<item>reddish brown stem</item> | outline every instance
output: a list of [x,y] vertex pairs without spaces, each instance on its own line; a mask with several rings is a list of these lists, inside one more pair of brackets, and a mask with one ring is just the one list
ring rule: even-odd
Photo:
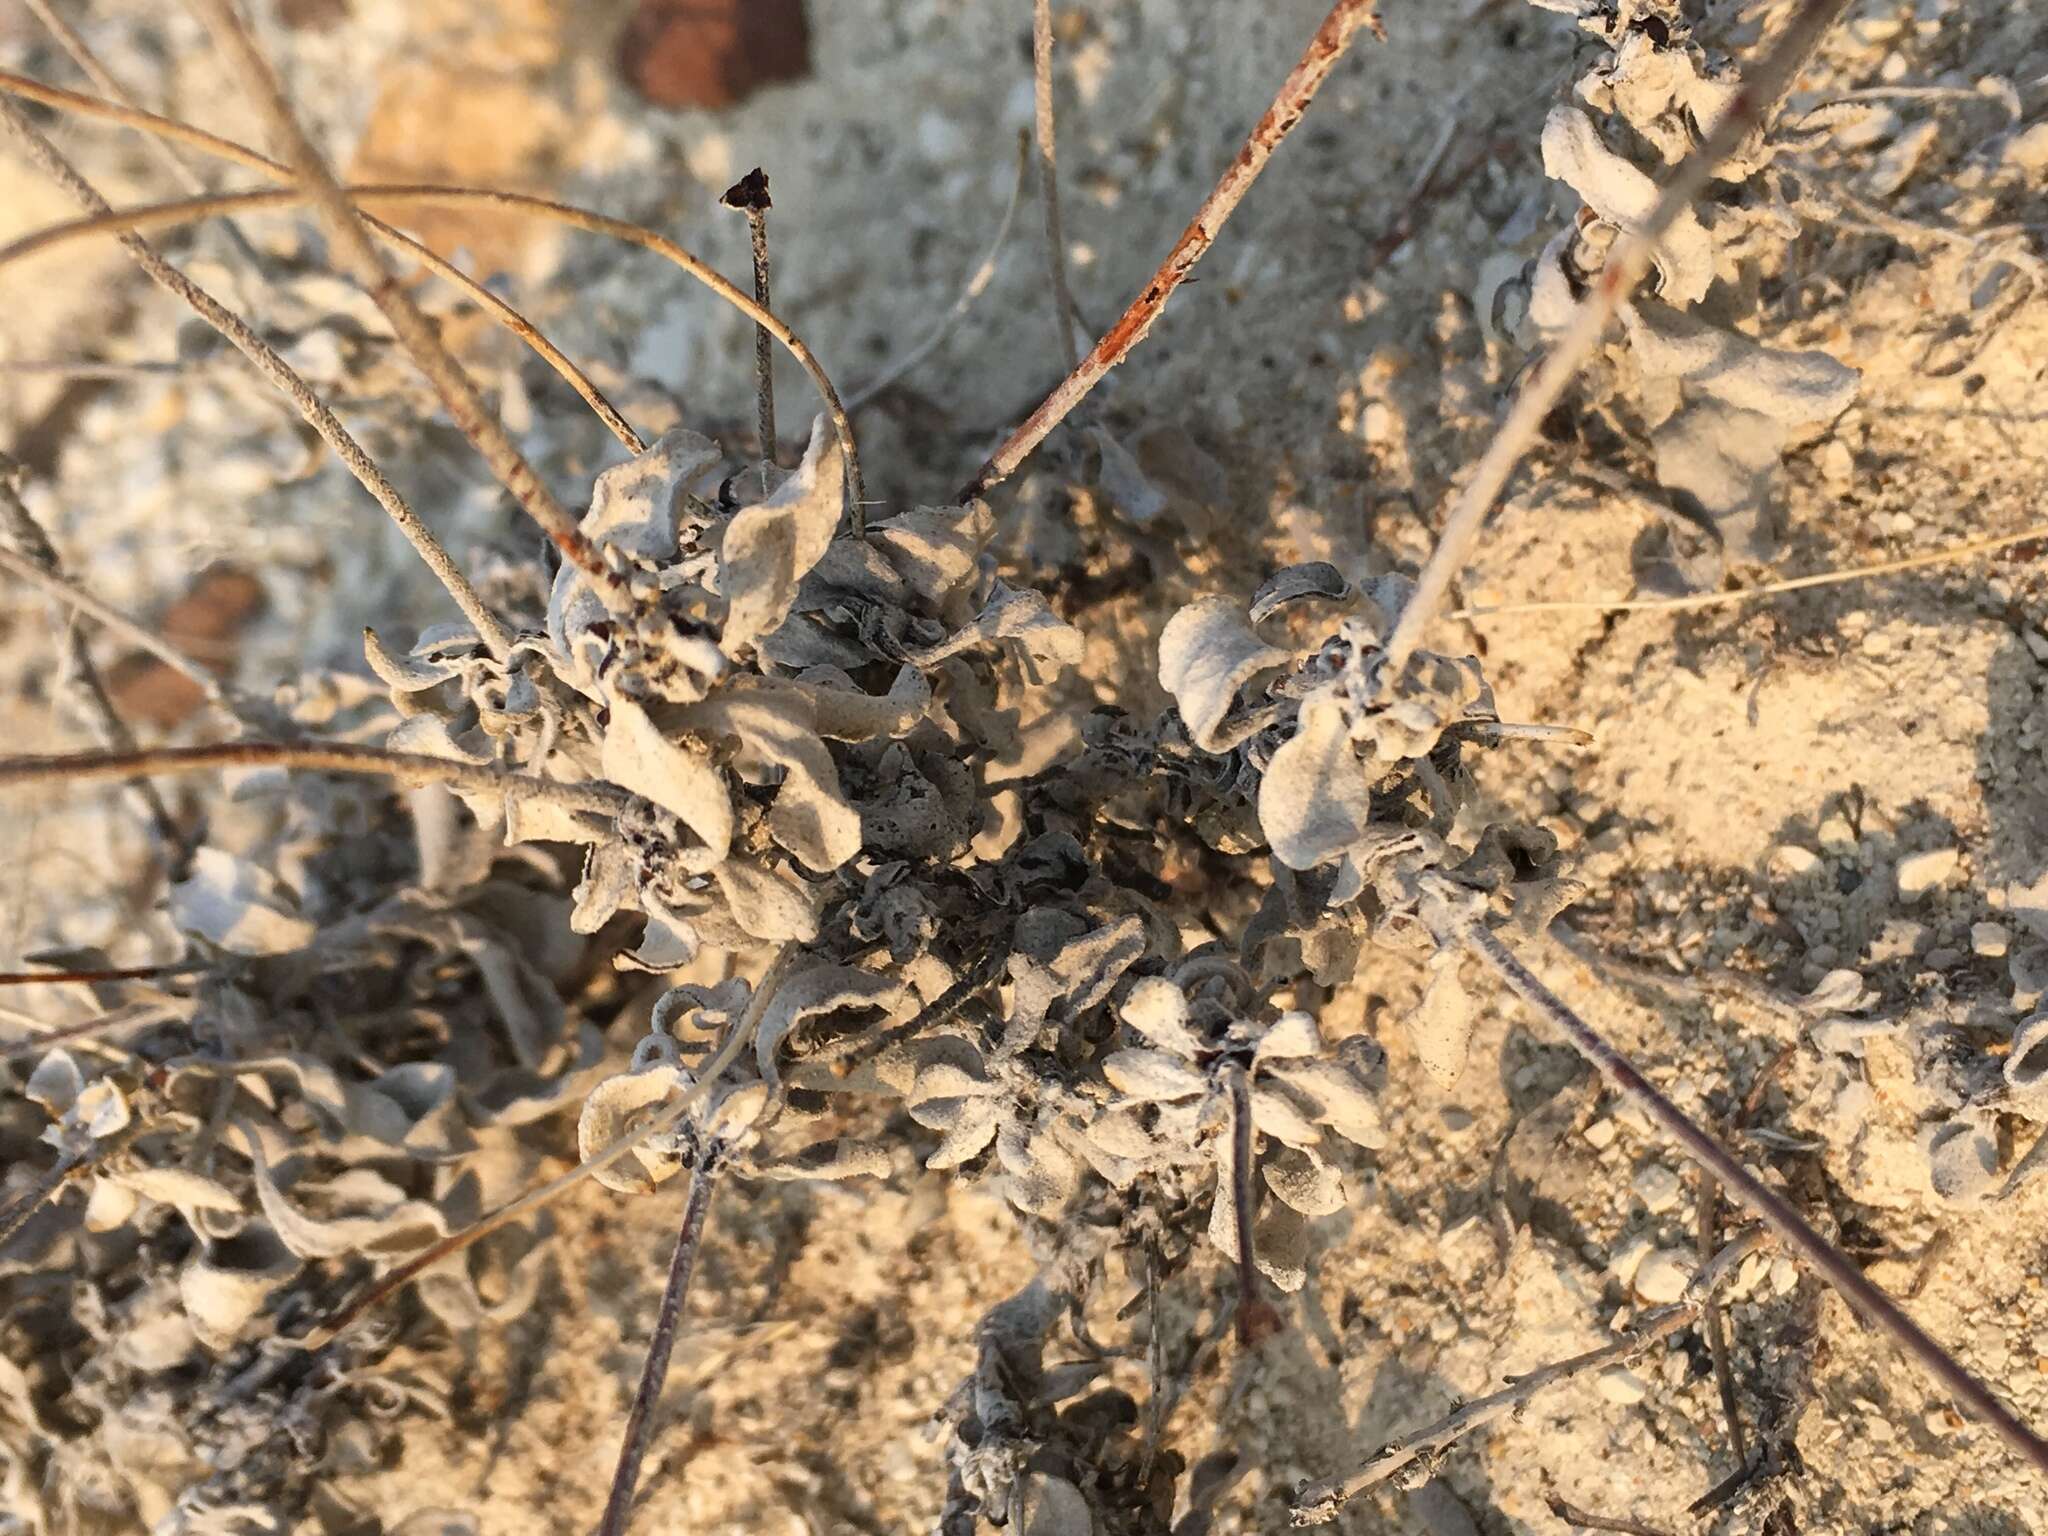
[[1005,480],[1036,447],[1149,332],[1171,296],[1207,252],[1230,215],[1298,122],[1359,29],[1366,27],[1383,36],[1374,0],[1336,0],[1268,109],[1143,291],[1089,353],[1000,447],[962,491],[959,499],[966,502]]
[[210,968],[202,964],[177,963],[161,965],[116,968],[14,972],[0,972],[0,986],[73,983],[93,984],[184,975]]

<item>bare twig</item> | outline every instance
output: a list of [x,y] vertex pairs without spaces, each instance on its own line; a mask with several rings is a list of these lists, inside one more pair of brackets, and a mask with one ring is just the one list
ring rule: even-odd
[[[47,0],[25,0],[29,8],[98,91],[107,98],[131,109],[138,109],[133,93],[127,90],[95,54],[85,39]],[[205,192],[205,183],[170,142],[155,139],[149,147],[175,180],[190,193]],[[261,276],[261,257],[232,222],[223,224],[224,231],[253,276]]]
[[[758,166],[724,193],[720,203],[745,215],[749,228],[755,302],[765,311],[771,307],[771,268],[766,215],[772,207],[768,176]],[[758,427],[762,460],[771,466],[776,460],[777,438],[774,395],[772,339],[767,329],[755,324]]]
[[[95,620],[194,684],[208,703],[233,722],[238,717],[215,675],[173,646],[165,638],[87,592],[57,572],[0,545],[0,570],[35,588],[80,613]],[[12,490],[0,490],[0,506],[14,500]]]
[[681,1313],[701,1243],[719,1171],[715,1152],[707,1150],[693,1178],[640,1380],[626,1422],[622,1446],[598,1536],[624,1536],[651,1427],[651,1418],[666,1378]]
[[1910,557],[1764,583],[1745,589],[1657,598],[1627,598],[1525,602],[1495,605],[1474,605],[1452,612],[1448,617],[1476,620],[1508,615],[1549,612],[1619,612],[1694,611],[1854,581],[1925,569],[1969,559],[2019,545],[2048,540],[2048,524],[2036,524],[2016,532],[1975,540]]
[[226,768],[276,767],[304,771],[391,777],[408,784],[438,783],[459,791],[548,801],[573,811],[615,817],[634,797],[616,786],[599,782],[569,783],[422,754],[393,752],[353,743],[238,741],[198,746],[163,748],[125,752],[0,758],[0,789],[53,781],[69,784],[97,780],[211,772]]
[[[312,389],[242,319],[174,267],[140,236],[131,232],[119,236],[124,248],[151,279],[182,300],[236,347],[269,380],[292,400],[300,414],[380,503],[496,656],[509,656],[510,634],[485,605],[436,537]],[[113,212],[104,199],[10,100],[0,100],[0,124],[22,143],[32,160],[94,218],[106,218]]]
[[1414,1480],[1426,1482],[1447,1450],[1464,1436],[1523,1407],[1545,1389],[1585,1373],[1629,1364],[1644,1357],[1657,1343],[1694,1322],[1714,1291],[1759,1244],[1762,1234],[1753,1231],[1733,1240],[1694,1276],[1680,1302],[1643,1315],[1614,1343],[1546,1366],[1512,1379],[1505,1389],[1463,1405],[1432,1424],[1377,1449],[1355,1473],[1302,1486],[1293,1497],[1293,1521],[1298,1526],[1318,1525],[1333,1519],[1344,1504],[1361,1493],[1415,1468]]
[[1841,1294],[1863,1320],[1882,1329],[1963,1407],[1993,1428],[2010,1447],[2037,1470],[2048,1475],[2048,1447],[1997,1396],[1916,1325],[1891,1298],[1869,1281],[1855,1263],[1815,1231],[1782,1196],[1769,1188],[1650,1084],[1637,1068],[1556,996],[1484,924],[1482,914],[1445,880],[1433,882],[1429,919],[1445,941],[1460,943],[1494,969],[1507,985],[1602,1073],[1614,1089],[1642,1109],[1697,1166],[1712,1174],[1744,1208],[1764,1222],[1811,1271]]
[[1390,687],[1399,677],[1471,551],[1486,517],[1516,466],[1577,371],[1598,346],[1614,314],[1648,270],[1659,240],[1706,187],[1716,166],[1765,120],[1848,0],[1805,0],[1767,56],[1747,76],[1705,142],[1681,164],[1664,188],[1648,221],[1616,243],[1566,329],[1519,393],[1506,418],[1462,490],[1386,646],[1379,676]]
[[1569,1525],[1581,1529],[1620,1532],[1627,1536],[1666,1536],[1665,1532],[1644,1522],[1624,1517],[1601,1516],[1582,1510],[1557,1495],[1546,1496],[1546,1504],[1555,1516]]
[[[46,1028],[32,1037],[0,1045],[0,1060],[11,1060],[44,1052],[52,1046],[71,1041],[89,1040],[106,1032],[137,1027],[152,1027],[178,1019],[181,1013],[160,1003],[140,1002],[73,1024]],[[111,1042],[99,1042],[109,1049],[133,1056],[128,1048]]]
[[997,271],[999,255],[1007,241],[1029,169],[1030,137],[1020,131],[1016,181],[987,252],[969,277],[956,301],[921,341],[881,370],[879,374],[850,393],[845,403],[848,413],[857,412],[933,352],[986,289]]
[[1060,354],[1070,376],[1080,365],[1075,340],[1077,321],[1066,270],[1064,241],[1058,191],[1053,72],[1052,67],[1053,37],[1050,0],[1034,0],[1033,30],[1034,120],[1050,281]]
[[[425,245],[367,213],[363,217],[374,235],[454,286],[504,328],[520,338],[585,400],[622,445],[635,455],[645,451],[645,443],[588,376],[509,303]],[[152,139],[182,142],[290,185],[293,179],[290,169],[246,146],[163,116],[0,71],[0,91],[93,118],[116,123],[150,135]],[[126,365],[83,365],[143,371],[177,371],[178,364],[130,364]]]
[[[537,196],[495,189],[461,186],[353,183],[345,190],[354,201],[455,206],[478,205],[513,210],[639,246],[669,261],[768,331],[796,359],[816,387],[846,451],[849,505],[856,520],[864,490],[850,425],[842,401],[814,353],[786,324],[680,245],[645,227]],[[42,230],[0,247],[0,267],[70,243],[118,231],[174,227],[202,218],[244,211],[291,209],[309,200],[303,189],[292,187],[180,200],[105,213]]]
[[136,980],[149,980],[193,974],[213,969],[207,962],[182,962],[169,964],[133,967],[9,972],[0,972],[0,987],[49,984],[97,984]]
[[0,1211],[0,1247],[12,1239],[42,1207],[57,1195],[68,1181],[88,1166],[86,1159],[75,1156],[64,1156],[48,1170],[38,1176],[22,1194]]
[[1235,1316],[1239,1344],[1252,1347],[1283,1326],[1275,1306],[1263,1299],[1256,1265],[1254,1223],[1256,1188],[1255,1130],[1248,1069],[1241,1065],[1232,1067],[1229,1080],[1232,1115],[1232,1159],[1230,1172],[1234,1212],[1239,1298]]
[[966,502],[1006,479],[1036,447],[1149,332],[1172,295],[1206,253],[1240,201],[1301,117],[1359,29],[1370,26],[1378,35],[1377,0],[1336,0],[1275,98],[1148,284],[1084,359],[998,448],[958,497]]
[[432,323],[388,267],[352,202],[315,144],[304,131],[278,79],[229,0],[187,0],[207,26],[300,187],[308,193],[340,267],[366,290],[462,432],[470,440],[503,486],[616,614],[630,611],[634,603],[624,578],[610,567],[525,458]]
[[[78,590],[64,578],[57,553],[14,485],[15,465],[0,455],[0,567],[67,603]],[[114,707],[103,680],[76,625],[66,623],[59,645],[75,684],[75,696],[83,714],[103,745],[117,751],[133,747],[133,738]],[[130,789],[165,848],[173,879],[182,874],[187,855],[187,842],[156,786],[137,780]],[[210,677],[204,686],[213,687]]]

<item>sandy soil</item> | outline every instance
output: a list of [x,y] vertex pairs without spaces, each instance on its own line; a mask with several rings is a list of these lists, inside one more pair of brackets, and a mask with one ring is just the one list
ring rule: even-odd
[[[1448,627],[1484,657],[1505,717],[1584,726],[1590,749],[1503,748],[1479,772],[1498,804],[1559,834],[1589,890],[1542,969],[1686,1109],[1725,1124],[1784,1049],[1740,1143],[2032,1424],[2048,1425],[2048,1179],[2000,1203],[1936,1192],[1930,1145],[2048,987],[2048,796],[2041,790],[2048,599],[2036,545],[1988,559],[1702,612],[1508,614]],[[1085,433],[1065,432],[995,504],[1022,576],[1083,575],[1084,677],[1102,700],[1155,708],[1150,642],[1177,603],[1293,559],[1330,558],[1354,576],[1415,564],[1461,467],[1482,447],[1520,353],[1481,333],[1468,297],[1503,234],[1555,222],[1535,135],[1575,61],[1569,21],[1515,4],[1387,5],[1388,43],[1358,49],[1150,340],[1099,394],[1092,419],[1151,454],[1174,511],[1145,530],[1122,518]],[[756,163],[773,177],[778,307],[852,389],[924,334],[980,262],[1009,196],[1030,103],[1028,6],[963,0],[817,0],[811,78],[717,113],[650,111],[613,77],[617,2],[352,3],[330,30],[267,22],[262,37],[327,142],[362,174],[422,173],[538,188],[672,233],[729,274],[745,271],[745,227],[716,196]],[[1316,1225],[1318,1266],[1276,1340],[1209,1354],[1164,1435],[1189,1461],[1230,1449],[1245,1467],[1213,1529],[1282,1530],[1289,1490],[1522,1370],[1596,1345],[1642,1304],[1629,1285],[1645,1254],[1697,1252],[1697,1177],[1507,1001],[1488,1007],[1467,1077],[1447,1094],[1419,1071],[1400,1024],[1420,978],[1393,963],[1332,1005],[1363,1017],[1390,1050],[1388,1148],[1356,1159],[1353,1207]],[[975,1321],[1033,1267],[1002,1202],[923,1171],[907,1146],[886,1186],[731,1188],[719,1204],[634,1528],[699,1532],[904,1532],[931,1527],[946,1479],[932,1417],[972,1365]],[[230,639],[236,678],[257,687],[306,667],[360,668],[359,630],[444,616],[372,506],[211,357],[192,360],[174,308],[101,250],[8,273],[7,359],[187,360],[183,371],[92,386],[0,373],[6,450],[29,467],[25,493],[86,586],[157,616],[211,563],[255,574],[265,603]],[[1795,1466],[1698,1522],[1686,1509],[1735,1467],[1712,1374],[1693,1335],[1622,1373],[1579,1379],[1451,1452],[1429,1487],[1361,1501],[1345,1530],[1559,1532],[1549,1498],[1667,1532],[1842,1531],[2004,1536],[2048,1531],[2048,1493],[1835,1299],[1781,1261],[1761,1263],[1726,1314],[1748,1431],[1796,1446]],[[1767,577],[1884,560],[2025,526],[2047,504],[2048,281],[1988,326],[1964,237],[1810,228],[1765,306],[1767,333],[1863,371],[1850,413],[1793,445],[1777,488],[1789,534]],[[425,1326],[409,1359],[450,1388],[445,1404],[371,1418],[303,1530],[588,1530],[600,1508],[680,1211],[679,1189],[635,1201],[588,1186],[555,1208],[539,1299],[520,1317],[458,1340]],[[1062,172],[1074,291],[1087,323],[1104,326],[1148,275],[1321,16],[1319,1],[1122,0],[1060,7]],[[444,217],[419,228],[493,273],[560,346],[599,369],[633,419],[743,438],[753,416],[748,326],[646,256],[499,218]],[[872,494],[893,507],[943,499],[1060,374],[1036,208],[1026,199],[987,292],[931,356],[859,418]],[[1459,594],[1469,605],[1628,593],[1657,492],[1573,420],[1517,478]],[[140,871],[148,834],[120,800],[38,797],[8,832],[1,965],[56,939],[146,959],[171,940],[163,918],[108,872]],[[2048,38],[2026,6],[1857,3],[1813,87],[2010,85],[2037,139],[2048,102]],[[1935,125],[1886,210],[1936,231],[2048,217],[1995,173],[2017,128],[1986,96],[1897,100],[1887,142]],[[345,411],[463,553],[494,549],[511,588],[533,544],[392,363],[388,390]],[[247,138],[251,127],[185,18],[116,0],[80,9],[109,65],[150,105]],[[620,452],[504,339],[457,319],[458,339],[569,499]],[[310,227],[268,218],[241,227],[281,276],[247,281],[250,307],[319,356],[317,315],[363,308],[310,276]],[[44,612],[17,598],[0,615],[0,726],[41,749],[81,741],[51,708]],[[1836,967],[1856,968],[1876,995],[1856,1061],[1817,1039],[1795,1002]],[[164,168],[109,132],[74,128],[62,140],[118,200],[178,195]],[[0,156],[0,236],[63,213],[24,164]],[[1167,1299],[1168,1320],[1201,1330],[1229,1282],[1206,1252]],[[7,66],[78,83],[24,15],[0,21]],[[1996,1113],[1983,1119],[2002,1176],[2040,1127]],[[1112,1274],[1089,1321],[1104,1339],[1139,1278]],[[214,233],[179,246],[196,271],[239,259]],[[790,437],[808,409],[799,373],[777,377]],[[1110,1378],[1144,1396],[1142,1354]]]

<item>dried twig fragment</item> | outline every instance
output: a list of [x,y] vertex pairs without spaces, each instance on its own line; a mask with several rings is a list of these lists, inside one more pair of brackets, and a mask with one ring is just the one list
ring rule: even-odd
[[1008,478],[1029,454],[1151,330],[1174,291],[1187,279],[1273,154],[1305,114],[1315,95],[1362,27],[1381,33],[1376,0],[1336,0],[1295,66],[1225,172],[1143,290],[1084,359],[998,448],[957,498],[966,503]]
[[1645,1315],[1613,1343],[1514,1378],[1502,1391],[1468,1402],[1440,1420],[1377,1449],[1355,1473],[1302,1486],[1292,1497],[1293,1522],[1297,1527],[1323,1524],[1335,1518],[1345,1503],[1373,1487],[1393,1479],[1411,1487],[1427,1481],[1448,1449],[1464,1436],[1520,1409],[1545,1389],[1588,1372],[1627,1364],[1643,1357],[1658,1342],[1697,1320],[1713,1292],[1759,1244],[1759,1234],[1753,1232],[1732,1241],[1693,1277],[1681,1302]]

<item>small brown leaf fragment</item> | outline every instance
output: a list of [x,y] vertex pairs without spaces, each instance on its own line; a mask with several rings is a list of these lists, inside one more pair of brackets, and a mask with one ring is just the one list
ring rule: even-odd
[[624,81],[642,98],[656,107],[719,109],[736,105],[761,87],[804,78],[810,73],[809,33],[803,0],[641,0],[620,39],[619,68]]
[[[261,583],[251,573],[230,565],[217,565],[200,574],[185,595],[173,602],[158,623],[168,643],[223,676],[230,670],[238,636],[266,605]],[[204,702],[196,685],[161,662],[139,652],[121,659],[108,671],[107,687],[119,713],[125,720],[145,722],[167,729],[181,723]]]
[[289,29],[317,34],[329,32],[351,17],[352,11],[351,0],[280,0],[277,17]]

